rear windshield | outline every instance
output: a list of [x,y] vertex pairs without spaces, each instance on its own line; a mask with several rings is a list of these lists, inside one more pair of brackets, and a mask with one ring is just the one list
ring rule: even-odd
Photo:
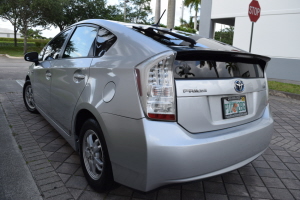
[[[183,39],[180,39],[178,36],[183,36],[187,38],[191,37],[191,36],[195,37],[192,39],[196,40],[203,37],[197,35],[175,30],[169,31],[169,33],[165,33],[161,31],[157,30],[152,27],[153,28],[146,28],[146,29],[139,27],[134,27],[133,25],[132,29],[155,40],[156,41],[164,45],[171,46],[187,46],[191,44],[187,41]],[[198,43],[197,43],[193,46],[198,46],[202,47],[205,46]],[[178,35],[177,37],[170,34],[170,33],[174,33],[174,34]]]
[[174,78],[179,79],[194,79],[217,78],[263,78],[264,76],[263,71],[260,66],[261,65],[255,64],[244,63],[236,62],[222,62],[206,60],[196,61],[187,61],[175,60],[174,65]]

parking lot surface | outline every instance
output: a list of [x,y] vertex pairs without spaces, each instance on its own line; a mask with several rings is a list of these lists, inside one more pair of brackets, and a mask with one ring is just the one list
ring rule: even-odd
[[[264,153],[264,154],[251,163],[237,170],[218,176],[194,182],[163,187],[148,193],[142,193],[123,186],[117,185],[111,191],[101,194],[95,192],[88,185],[84,177],[80,165],[78,153],[73,150],[70,146],[41,115],[29,113],[25,108],[22,97],[22,89],[15,81],[11,79],[7,81],[1,80],[4,84],[0,84],[0,106],[7,121],[7,126],[17,143],[20,153],[24,159],[37,186],[43,199],[103,199],[130,200],[147,199],[168,200],[215,199],[217,200],[228,199],[236,200],[241,199],[300,199],[300,101],[293,100],[270,96],[270,103],[273,115],[275,121],[274,132],[270,146]],[[0,126],[5,127],[2,120]]]

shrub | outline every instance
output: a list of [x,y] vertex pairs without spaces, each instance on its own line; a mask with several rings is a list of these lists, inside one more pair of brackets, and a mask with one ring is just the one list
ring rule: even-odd
[[38,41],[36,42],[35,43],[36,47],[44,47],[48,42],[43,41],[43,42]]
[[[0,46],[14,46],[14,42],[10,41],[0,41]],[[35,43],[33,42],[27,42],[27,46],[35,46]],[[17,45],[20,46],[24,46],[24,42],[17,42]]]
[[[27,42],[36,42],[47,43],[51,40],[45,39],[27,39]],[[10,41],[14,42],[14,38],[6,38],[0,37],[0,41]],[[22,38],[17,38],[17,42],[24,42],[24,39]]]
[[196,30],[195,30],[191,28],[182,27],[178,26],[175,26],[174,29],[177,30],[178,30],[191,33],[196,33]]

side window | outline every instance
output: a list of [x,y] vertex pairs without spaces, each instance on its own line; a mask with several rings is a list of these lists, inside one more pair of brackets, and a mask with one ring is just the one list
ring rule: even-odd
[[44,59],[42,60],[46,60],[57,59],[60,53],[62,47],[64,43],[67,38],[67,37],[71,31],[71,29],[66,31],[62,33],[61,33],[52,40],[45,48]]
[[41,51],[38,56],[38,60],[41,61],[43,61],[43,58],[46,47],[44,47]]
[[97,34],[97,28],[93,27],[85,26],[80,26],[79,28],[78,26],[71,38],[68,42],[63,55],[63,58],[86,57],[88,56],[91,49],[93,43]]
[[102,56],[107,52],[110,47],[114,44],[117,38],[115,35],[106,29],[102,27],[100,27],[97,35],[96,42],[96,47],[95,56],[101,57]]

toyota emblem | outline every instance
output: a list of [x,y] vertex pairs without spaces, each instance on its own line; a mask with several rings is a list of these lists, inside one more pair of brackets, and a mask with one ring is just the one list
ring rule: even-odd
[[243,92],[244,90],[244,85],[243,81],[239,80],[237,80],[234,82],[235,86],[234,88],[236,92]]

